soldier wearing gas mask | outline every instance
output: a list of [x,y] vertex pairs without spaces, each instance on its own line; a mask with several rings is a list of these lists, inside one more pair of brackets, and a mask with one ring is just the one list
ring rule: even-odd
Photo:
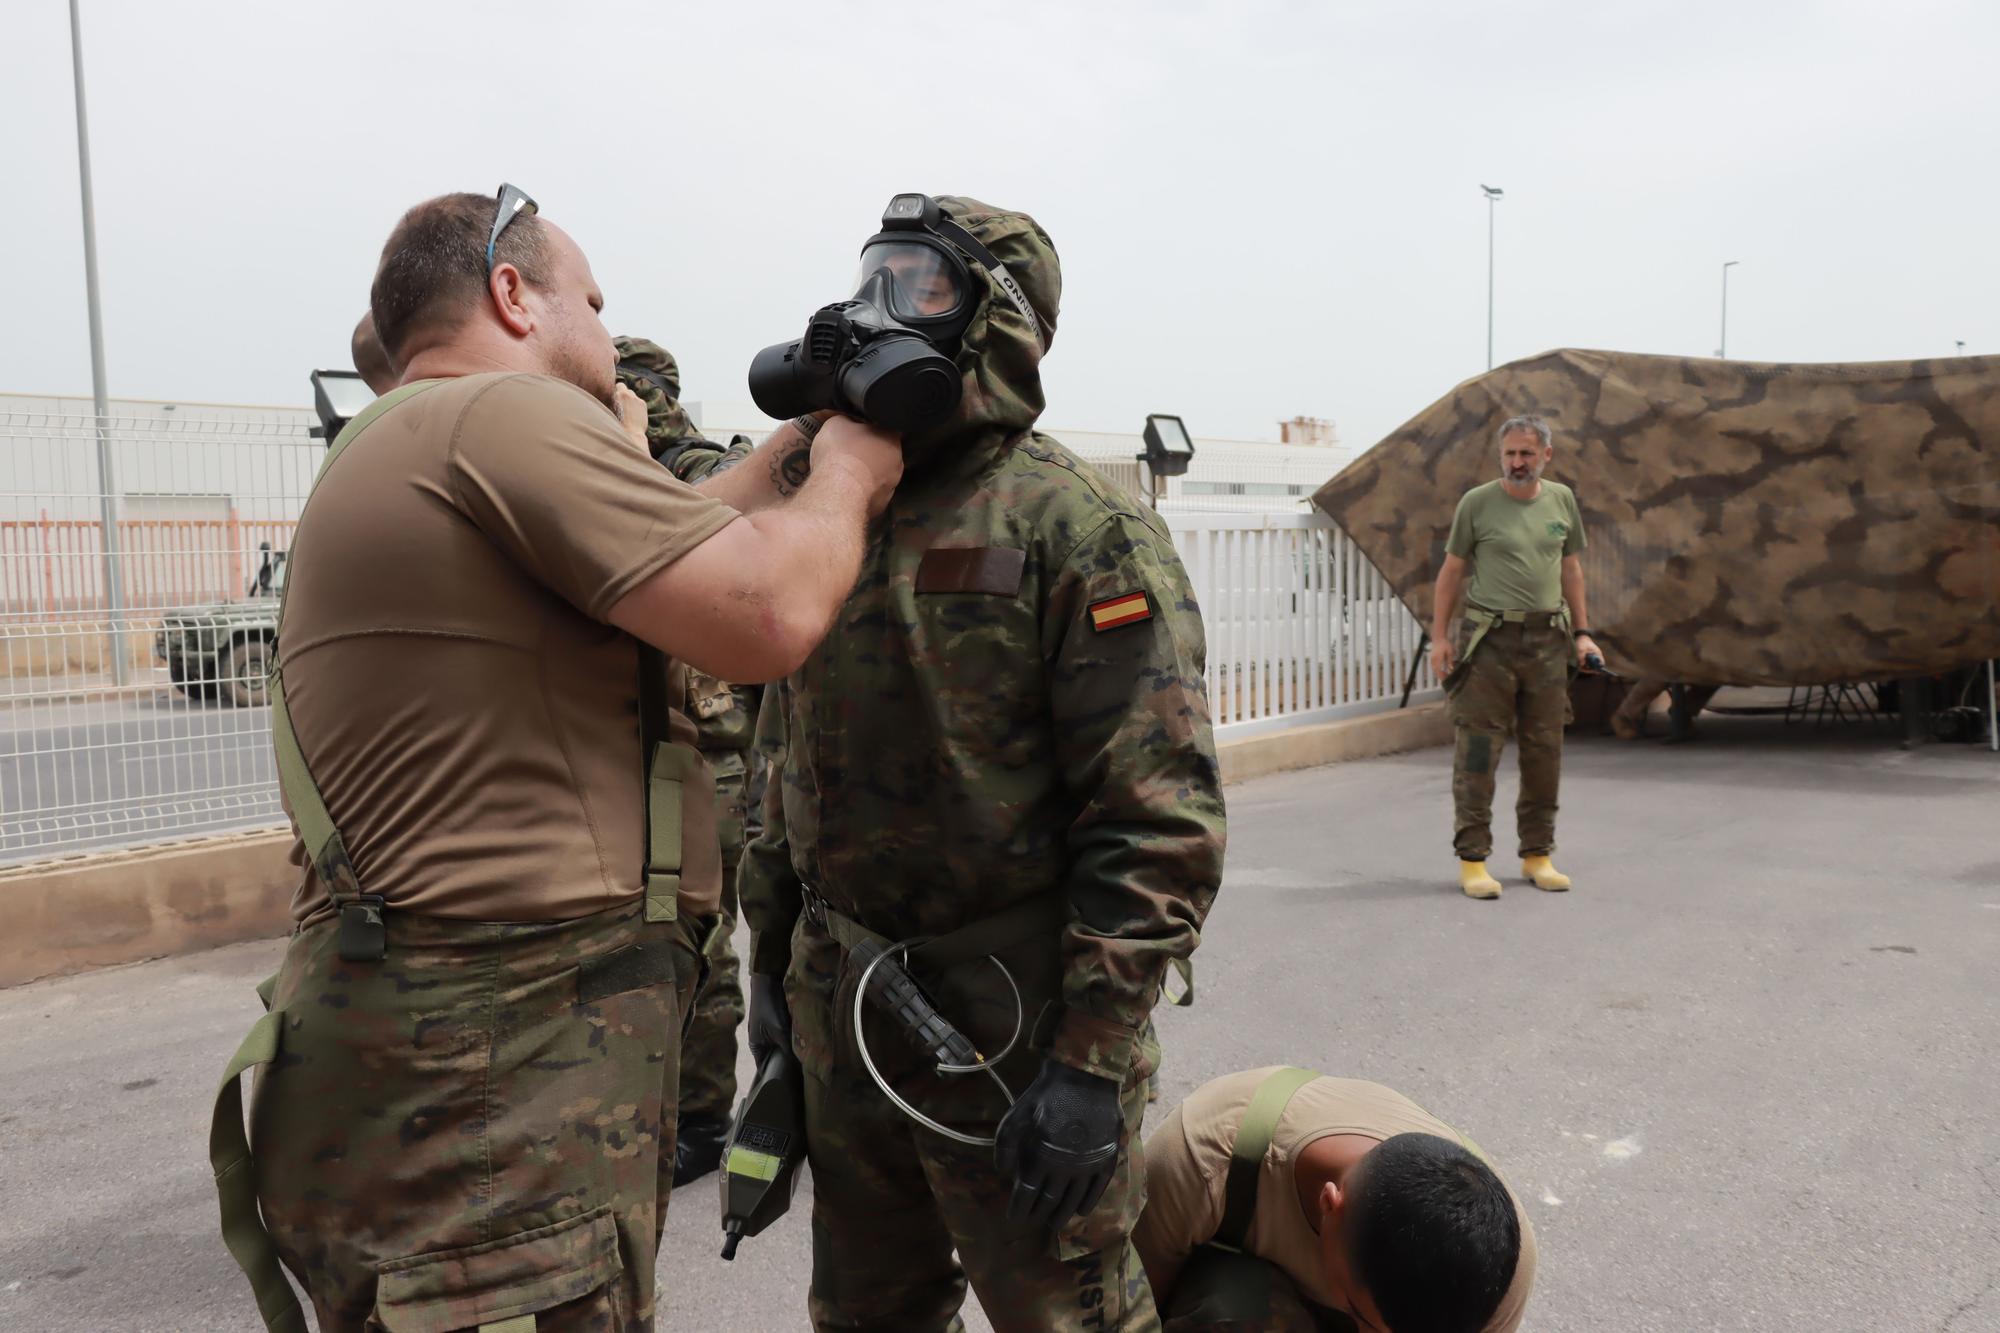
[[[1203,684],[1204,640],[1191,589],[1164,524],[1034,425],[1044,406],[1038,368],[1054,334],[1061,278],[1053,244],[1033,219],[963,198],[900,195],[865,248],[854,297],[816,312],[804,338],[759,354],[752,392],[772,415],[851,411],[903,431],[907,474],[873,533],[858,583],[821,648],[767,697],[758,743],[775,757],[762,834],[748,848],[738,884],[752,933],[749,1039],[754,1052],[788,1042],[807,1071],[805,1117],[814,1190],[811,1314],[816,1328],[953,1328],[968,1280],[999,1329],[1149,1329],[1159,1320],[1130,1236],[1145,1195],[1139,1128],[1157,1052],[1149,1016],[1170,963],[1191,954],[1221,877],[1225,815]],[[896,974],[965,1039],[958,1047],[910,1040],[908,991],[887,983]]]

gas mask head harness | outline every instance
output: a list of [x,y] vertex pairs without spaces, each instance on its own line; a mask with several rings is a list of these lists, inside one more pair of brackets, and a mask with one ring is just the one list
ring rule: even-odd
[[899,194],[886,207],[879,232],[864,245],[853,297],[816,310],[801,341],[767,347],[754,358],[748,378],[753,401],[766,414],[779,419],[830,409],[904,434],[947,420],[959,405],[963,384],[954,358],[985,293],[973,270],[982,269],[1042,341],[1046,333],[1025,292],[1004,265],[966,229],[945,216],[936,200],[924,194]]

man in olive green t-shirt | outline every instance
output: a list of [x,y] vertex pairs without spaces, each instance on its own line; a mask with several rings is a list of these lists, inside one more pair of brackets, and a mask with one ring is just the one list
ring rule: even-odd
[[[1599,654],[1588,630],[1580,553],[1586,544],[1579,508],[1570,488],[1540,476],[1553,454],[1549,425],[1536,415],[1507,419],[1499,433],[1502,477],[1470,490],[1458,504],[1434,594],[1431,664],[1447,690],[1456,736],[1454,767],[1455,842],[1463,891],[1472,898],[1498,898],[1502,887],[1484,866],[1491,851],[1491,809],[1497,770],[1508,734],[1518,737],[1521,780],[1517,822],[1524,877],[1545,891],[1566,891],[1571,881],[1552,866],[1563,731],[1569,715],[1567,686],[1571,667]],[[1463,593],[1464,614],[1453,619]]]

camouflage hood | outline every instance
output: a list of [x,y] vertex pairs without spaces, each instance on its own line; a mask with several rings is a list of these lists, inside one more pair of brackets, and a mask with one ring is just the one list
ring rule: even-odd
[[613,340],[618,362],[617,379],[646,402],[648,412],[647,437],[650,452],[656,457],[675,442],[697,435],[680,403],[680,378],[676,361],[666,349],[646,339],[620,336]]
[[1456,503],[1469,488],[1498,476],[1497,427],[1510,415],[1536,412],[1552,422],[1555,454],[1546,475],[1575,490],[1589,543],[1582,557],[1591,627],[1615,671],[1695,684],[1794,685],[1873,680],[1940,671],[2000,654],[2000,357],[1846,364],[1771,364],[1563,349],[1509,364],[1466,382],[1394,432],[1320,489],[1312,501],[1344,529],[1422,622],[1429,624],[1433,586]]
[[1059,311],[1061,280],[1059,259],[1051,239],[1029,215],[998,209],[967,197],[936,196],[943,213],[971,233],[1003,263],[1025,293],[1043,325],[1039,336],[985,273],[973,264],[975,281],[984,284],[984,298],[962,338],[957,363],[963,378],[963,401],[951,420],[905,439],[906,454],[913,463],[991,457],[1030,430],[1045,407],[1038,366],[1053,340]]

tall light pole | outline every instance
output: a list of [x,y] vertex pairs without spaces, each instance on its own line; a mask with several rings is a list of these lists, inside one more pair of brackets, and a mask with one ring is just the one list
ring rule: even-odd
[[1494,304],[1494,227],[1495,205],[1503,196],[1503,189],[1482,184],[1480,185],[1489,205],[1489,254],[1487,344],[1487,366],[1490,371],[1494,363],[1493,348]]
[[1718,359],[1726,359],[1727,311],[1727,297],[1729,269],[1735,266],[1741,261],[1725,261],[1722,266],[1721,326],[1718,349],[1716,354]]
[[102,568],[115,682],[120,686],[126,685],[129,672],[120,617],[124,603],[116,521],[116,493],[107,428],[108,406],[103,350],[90,163],[78,0],[70,0],[70,9],[88,313],[100,494]]

